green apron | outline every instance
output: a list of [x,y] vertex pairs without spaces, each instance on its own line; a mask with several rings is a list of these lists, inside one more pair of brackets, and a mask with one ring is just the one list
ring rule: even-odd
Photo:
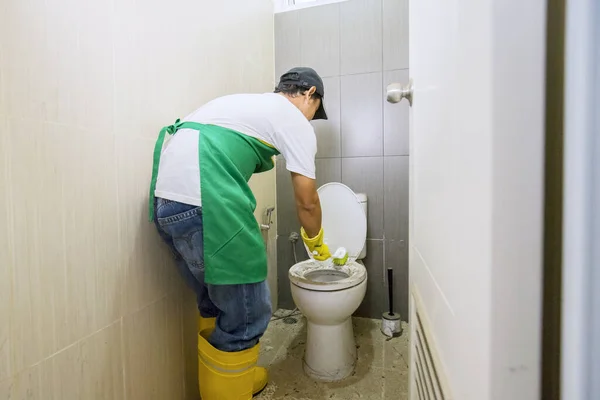
[[274,167],[273,158],[279,151],[255,138],[221,127],[177,120],[175,124],[162,129],[155,145],[152,178],[150,188],[149,215],[150,220],[154,220],[154,194],[160,159],[166,133],[173,135],[180,129],[193,129],[199,132],[198,146],[204,239],[205,283],[218,285],[254,283],[264,281],[267,276],[267,257],[264,241],[257,221],[254,216],[256,201],[248,182],[253,173],[268,171]]

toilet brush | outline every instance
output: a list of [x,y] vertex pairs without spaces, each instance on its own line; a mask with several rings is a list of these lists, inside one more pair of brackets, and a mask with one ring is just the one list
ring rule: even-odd
[[394,313],[393,308],[393,269],[388,267],[387,271],[388,283],[389,311],[383,313],[382,317],[381,332],[385,335],[389,337],[397,337],[401,335],[402,331],[400,314]]

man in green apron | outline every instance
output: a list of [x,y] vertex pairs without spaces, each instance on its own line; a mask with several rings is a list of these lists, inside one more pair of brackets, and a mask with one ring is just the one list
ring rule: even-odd
[[[274,93],[230,95],[213,100],[180,121],[161,130],[154,152],[154,162],[150,193],[150,219],[154,221],[161,236],[174,252],[180,272],[196,293],[200,316],[198,342],[200,392],[204,400],[249,399],[267,385],[267,370],[256,366],[259,350],[258,343],[271,318],[271,302],[267,282],[267,257],[262,235],[253,214],[257,203],[247,183],[252,174],[272,170],[274,155],[282,154],[291,173],[302,237],[315,259],[324,260],[332,256],[323,241],[320,204],[315,182],[316,137],[310,119],[328,119],[322,104],[324,93],[323,79],[311,68],[294,68],[283,75]],[[166,134],[173,135],[163,150]]]

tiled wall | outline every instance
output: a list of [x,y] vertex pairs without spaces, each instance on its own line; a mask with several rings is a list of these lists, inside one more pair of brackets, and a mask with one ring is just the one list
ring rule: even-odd
[[[226,2],[181,0],[158,2],[95,0],[5,0],[0,3],[0,400],[80,400],[197,399],[196,302],[177,274],[171,258],[147,218],[147,198],[153,146],[158,130],[214,97],[228,93],[269,91],[273,86],[273,17],[271,0]],[[275,172],[252,179],[259,205],[258,214],[275,201]],[[274,259],[275,231],[270,235],[271,255]],[[274,289],[277,277],[270,275]]]
[[[378,318],[388,305],[387,296],[386,268],[394,268],[395,306],[404,319],[408,318],[408,126],[408,107],[406,102],[392,105],[385,101],[385,87],[392,82],[408,83],[408,0],[350,0],[345,2],[283,13],[275,15],[275,60],[277,77],[294,65],[305,65],[313,67],[324,77],[325,91],[325,104],[330,120],[314,122],[318,139],[317,180],[319,185],[332,181],[345,183],[356,192],[365,192],[368,197],[367,267],[369,279],[366,297],[356,314]],[[278,251],[279,306],[294,308],[286,272],[293,263],[292,246],[288,239],[290,232],[299,230],[289,173],[285,168],[285,161],[280,159],[277,167]],[[303,246],[297,244],[297,254],[300,259],[307,258]]]

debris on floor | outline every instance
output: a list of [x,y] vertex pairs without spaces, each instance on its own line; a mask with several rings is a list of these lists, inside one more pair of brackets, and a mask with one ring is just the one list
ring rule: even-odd
[[407,325],[403,323],[403,335],[397,338],[389,339],[380,332],[380,319],[352,318],[358,355],[357,365],[353,375],[343,381],[331,383],[316,382],[305,375],[302,364],[306,337],[306,320],[300,313],[292,313],[288,310],[278,310],[261,341],[261,353],[258,365],[267,367],[269,371],[269,384],[261,394],[254,398],[260,400],[351,400],[355,399],[380,400],[408,400],[408,350]]

